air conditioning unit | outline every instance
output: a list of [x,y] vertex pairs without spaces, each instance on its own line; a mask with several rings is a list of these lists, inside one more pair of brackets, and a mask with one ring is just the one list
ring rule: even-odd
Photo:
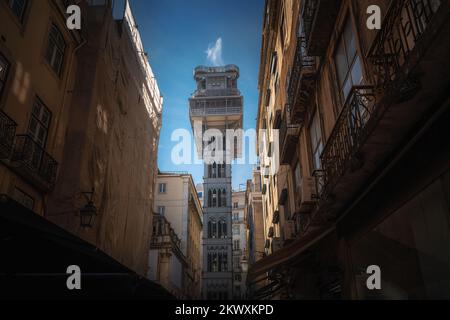
[[287,220],[286,222],[285,220],[284,233],[284,240],[293,240],[296,238],[295,225],[295,221],[291,220]]
[[310,213],[313,209],[316,202],[316,200],[314,197],[316,185],[315,184],[315,180],[313,177],[307,176],[309,177],[304,177],[300,186],[300,198],[298,202],[298,208],[300,213]]

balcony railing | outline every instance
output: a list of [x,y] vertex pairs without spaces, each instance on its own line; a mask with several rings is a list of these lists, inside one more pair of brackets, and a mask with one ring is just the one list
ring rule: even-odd
[[193,97],[212,97],[231,96],[239,96],[241,95],[240,90],[239,90],[235,88],[229,88],[225,89],[201,89],[197,90],[193,93]]
[[53,188],[55,183],[58,164],[48,153],[28,135],[17,135],[15,141],[14,148],[11,159],[12,166],[16,170],[18,174],[29,180],[44,191],[49,191]]
[[212,108],[202,107],[194,107],[190,109],[190,115],[193,116],[200,116],[221,115],[238,115],[242,114],[242,107],[238,106],[239,107],[216,107]]
[[284,114],[279,133],[280,145],[280,158],[281,164],[290,164],[291,161],[294,154],[293,150],[295,150],[297,144],[300,131],[300,124],[292,124],[290,117],[290,106],[286,105]]
[[303,121],[307,106],[310,100],[311,94],[313,90],[314,79],[316,71],[316,57],[311,57],[306,55],[306,43],[303,36],[297,38],[297,46],[288,87],[288,99],[290,107],[291,119],[293,122],[300,123]]
[[0,110],[0,159],[7,159],[10,157],[14,141],[15,132],[18,125],[6,114]]
[[309,55],[316,56],[322,56],[325,52],[328,46],[330,37],[332,33],[339,10],[341,2],[341,0],[303,0],[301,15],[302,27],[302,32],[304,33],[307,46],[307,51]]
[[369,54],[371,60],[374,66],[375,72],[376,86],[383,89],[390,86],[395,82],[399,85],[400,98],[407,98],[416,92],[418,88],[417,82],[404,76],[410,69],[408,65],[411,57],[411,53],[424,33],[425,33],[430,22],[443,3],[443,0],[394,0],[391,4],[384,20],[382,28],[378,33],[374,41]]
[[352,164],[352,159],[355,159],[360,147],[367,135],[367,128],[375,109],[376,101],[373,86],[355,86],[352,89],[345,103],[321,156],[322,165],[323,171],[316,171],[316,183],[319,196],[328,191],[329,186],[336,182]]

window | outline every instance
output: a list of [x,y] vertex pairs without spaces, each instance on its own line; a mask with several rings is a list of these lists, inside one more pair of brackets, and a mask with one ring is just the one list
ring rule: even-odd
[[321,128],[320,121],[320,115],[318,111],[316,111],[310,127],[310,135],[312,152],[313,160],[313,166],[314,170],[319,170],[321,167],[321,161],[320,157],[322,153],[324,147],[323,145]]
[[24,15],[26,7],[27,7],[28,0],[7,0],[9,6],[12,11],[17,18],[22,22],[23,20]]
[[234,269],[240,269],[240,258],[238,257],[234,257],[233,260],[233,265]]
[[234,240],[233,243],[233,250],[239,250],[240,248],[240,240]]
[[16,201],[25,207],[31,210],[35,209],[34,208],[34,200],[32,197],[21,190],[17,188],[14,189],[13,197]]
[[0,54],[0,98],[1,98],[8,74],[10,64],[2,54]]
[[234,202],[233,204],[233,208],[236,208],[234,209],[238,208],[238,204],[239,206],[238,202]]
[[203,192],[198,192],[198,197],[201,199],[203,196]]
[[219,221],[218,236],[220,238],[226,238],[227,236],[227,225],[224,219],[222,219]]
[[64,55],[66,46],[64,39],[60,31],[56,25],[52,24],[50,31],[45,58],[48,63],[59,76],[61,73],[64,59]]
[[50,125],[51,117],[51,113],[48,109],[38,97],[36,97],[32,108],[32,112],[29,124],[28,134],[40,147],[44,148],[46,143],[47,138]]
[[[236,282],[237,281],[242,281],[242,276],[239,274],[235,274],[234,278]],[[237,285],[236,288],[239,288]]]
[[238,221],[239,221],[239,213],[235,212],[234,214],[233,212],[233,220]]
[[162,216],[166,215],[165,214],[165,207],[163,206],[158,206],[158,214]]
[[240,234],[240,230],[239,226],[233,226],[233,235],[238,235]]
[[159,186],[159,193],[166,193],[166,183],[160,183]]
[[362,83],[362,70],[360,58],[357,52],[355,36],[352,27],[350,19],[347,19],[344,30],[340,38],[335,55],[335,62],[338,76],[339,88],[345,100],[350,92],[352,87]]

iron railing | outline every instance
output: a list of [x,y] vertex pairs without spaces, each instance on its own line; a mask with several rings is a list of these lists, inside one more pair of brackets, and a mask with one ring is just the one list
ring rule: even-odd
[[363,141],[367,135],[367,126],[375,110],[376,102],[374,90],[374,86],[354,86],[351,91],[336,122],[335,126],[329,138],[321,156],[322,170],[315,173],[317,189],[318,194],[321,195],[326,192],[329,185],[335,182],[346,170],[357,153]]
[[212,97],[231,96],[240,96],[241,94],[239,89],[233,88],[228,88],[226,89],[200,89],[195,91],[192,96],[195,97]]
[[37,183],[46,190],[51,190],[54,186],[56,178],[58,163],[37,143],[28,135],[17,135],[15,141],[14,147],[11,159],[11,162],[16,162],[20,163],[19,173],[33,180],[37,179]]
[[[297,46],[291,72],[288,88],[288,102],[291,107],[290,109],[291,113],[299,114],[303,114],[310,97],[309,84],[305,85],[301,85],[305,78],[310,78],[315,72],[315,57],[311,57],[306,54],[306,44],[304,36],[302,36],[297,38]],[[293,114],[291,114],[291,119],[294,119]]]
[[279,131],[280,147],[280,159],[283,164],[288,164],[293,155],[292,150],[293,145],[291,143],[295,144],[298,142],[298,138],[300,130],[300,125],[298,124],[292,123],[290,116],[291,111],[290,110],[290,105],[286,105],[285,108],[283,117]]
[[14,120],[11,119],[7,114],[0,110],[0,159],[6,159],[10,157],[14,141],[15,132],[17,127],[17,125]]
[[[391,4],[384,20],[383,25],[376,37],[370,50],[369,56],[374,66],[376,86],[380,88],[385,88],[389,86],[401,76],[401,69],[410,58],[410,54],[423,34],[425,33],[428,25],[443,2],[442,0],[393,0]],[[403,81],[401,89],[407,92],[414,89],[414,82]]]
[[308,43],[310,39],[313,25],[316,14],[319,4],[319,0],[304,0],[303,2],[301,15],[302,17],[302,27],[305,37],[305,42]]

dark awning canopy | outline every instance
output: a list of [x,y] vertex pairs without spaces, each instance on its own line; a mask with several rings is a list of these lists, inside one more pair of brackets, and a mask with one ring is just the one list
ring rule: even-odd
[[[175,298],[159,285],[137,274],[112,258],[91,244],[79,238],[24,207],[6,196],[1,195],[0,200],[0,250],[1,254],[0,273],[0,296],[9,299],[46,299],[50,298],[63,299],[172,299]],[[69,265],[78,265],[81,270],[81,290],[68,290],[66,284],[68,276],[66,270]]]
[[260,276],[268,272],[273,269],[295,260],[297,258],[308,249],[319,241],[324,238],[335,230],[335,226],[330,226],[318,229],[307,234],[301,238],[291,243],[276,251],[272,254],[261,259],[251,266],[248,271],[247,280],[249,283],[256,280]]

